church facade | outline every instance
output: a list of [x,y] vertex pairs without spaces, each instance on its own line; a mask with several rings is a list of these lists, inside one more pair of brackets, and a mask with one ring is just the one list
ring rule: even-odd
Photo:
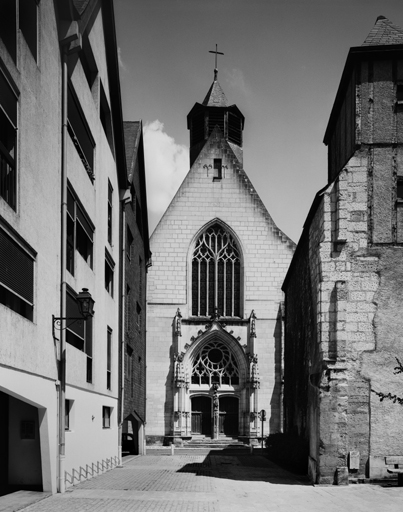
[[294,243],[277,228],[243,168],[243,136],[244,117],[236,105],[230,105],[217,79],[217,69],[214,80],[203,102],[195,104],[187,118],[190,135],[190,170],[151,237],[152,265],[148,274],[147,317],[147,440],[149,444],[200,438],[243,437],[247,439],[259,437],[262,426],[262,410],[266,411],[264,434],[281,431],[282,371],[282,284],[294,250]]

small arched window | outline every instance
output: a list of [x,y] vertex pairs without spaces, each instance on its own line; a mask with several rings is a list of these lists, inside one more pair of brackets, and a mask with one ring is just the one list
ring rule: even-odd
[[214,308],[218,307],[218,313],[222,316],[239,317],[241,313],[240,308],[241,274],[240,255],[237,245],[231,234],[218,224],[214,224],[201,234],[196,243],[192,259],[192,316],[211,316],[214,312]]

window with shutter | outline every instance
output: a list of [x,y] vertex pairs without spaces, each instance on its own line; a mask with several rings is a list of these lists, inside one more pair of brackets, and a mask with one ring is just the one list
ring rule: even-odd
[[29,320],[33,321],[34,281],[34,259],[13,239],[4,231],[0,228],[0,302]]

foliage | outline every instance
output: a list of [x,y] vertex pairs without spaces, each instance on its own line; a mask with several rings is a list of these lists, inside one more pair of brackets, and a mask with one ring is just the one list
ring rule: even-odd
[[[403,397],[400,397],[396,395],[392,395],[390,392],[388,393],[379,392],[373,389],[370,390],[380,398],[380,402],[386,399],[393,401],[393,403],[397,403],[401,405],[403,405]],[[396,356],[397,365],[394,369],[394,373],[395,375],[403,373],[403,366],[399,359]]]

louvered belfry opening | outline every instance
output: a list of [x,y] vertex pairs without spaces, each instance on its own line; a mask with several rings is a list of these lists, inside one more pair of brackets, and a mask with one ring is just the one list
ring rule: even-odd
[[192,316],[211,316],[214,312],[216,306],[220,315],[230,317],[240,317],[241,313],[240,308],[241,271],[240,253],[235,240],[228,231],[216,223],[203,232],[197,240],[192,260]]

